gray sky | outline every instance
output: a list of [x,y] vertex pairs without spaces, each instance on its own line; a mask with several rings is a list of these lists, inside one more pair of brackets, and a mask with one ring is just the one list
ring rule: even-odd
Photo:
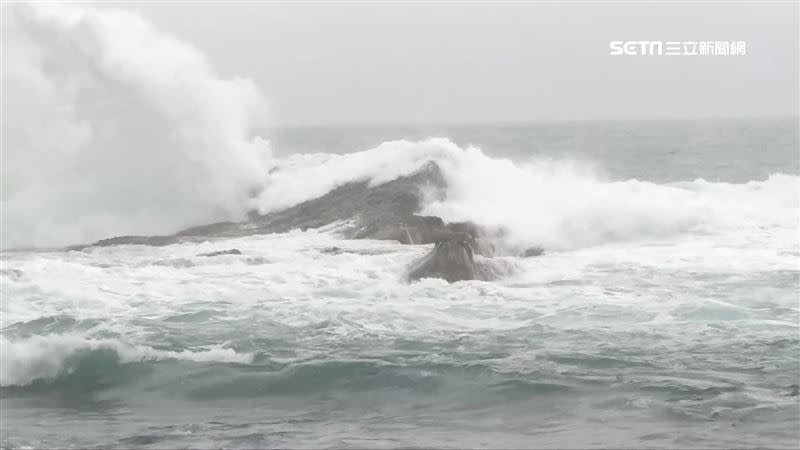
[[[679,118],[798,115],[799,3],[560,3],[451,4],[395,3],[288,4],[284,3],[153,3],[119,3],[114,6],[136,10],[160,27],[203,51],[220,75],[249,77],[259,85],[269,102],[276,124],[396,123],[450,123],[486,121]],[[609,40],[718,41],[746,41],[748,55],[732,57],[707,56],[609,57]]]

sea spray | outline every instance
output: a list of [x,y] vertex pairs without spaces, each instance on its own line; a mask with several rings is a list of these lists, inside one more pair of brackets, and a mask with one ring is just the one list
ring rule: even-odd
[[250,196],[261,188],[269,155],[266,142],[252,134],[253,128],[264,123],[267,107],[253,82],[245,79],[219,79],[202,54],[131,13],[51,4],[5,4],[2,19],[3,63],[2,180],[2,247],[43,246],[85,242],[115,235],[169,233],[191,225],[244,217]]
[[244,79],[218,79],[200,53],[129,13],[52,5],[19,4],[5,7],[3,17],[3,92],[2,237],[2,248],[85,243],[112,236],[166,234],[188,227],[218,221],[243,219],[248,211],[273,212],[320,196],[345,183],[367,180],[374,185],[411,173],[431,161],[438,163],[448,184],[446,199],[429,199],[420,213],[439,216],[448,221],[471,221],[503,231],[510,247],[541,246],[551,250],[581,248],[610,242],[669,237],[689,233],[713,233],[727,229],[777,227],[797,230],[800,197],[798,176],[775,174],[767,179],[738,185],[700,180],[662,184],[641,180],[613,180],[603,175],[603,167],[560,157],[516,161],[490,156],[491,148],[461,147],[446,138],[386,142],[374,148],[347,154],[293,154],[281,160],[271,158],[267,143],[251,133],[265,118],[265,104],[254,83]]
[[335,188],[349,182],[368,180],[375,185],[412,173],[431,161],[439,166],[447,184],[445,198],[427,198],[420,214],[439,216],[449,222],[470,221],[502,232],[503,239],[510,249],[538,246],[553,250],[582,248],[611,242],[666,238],[688,233],[718,233],[726,230],[757,229],[764,227],[797,228],[798,218],[796,212],[800,205],[800,186],[797,175],[775,174],[767,179],[740,184],[709,182],[703,179],[663,184],[633,179],[616,181],[605,176],[603,168],[566,158],[536,158],[520,161],[493,157],[476,147],[461,148],[448,139],[437,138],[416,142],[403,140],[386,142],[372,149],[342,155],[328,154],[293,155],[280,162],[258,199],[260,213],[276,211],[325,194]]

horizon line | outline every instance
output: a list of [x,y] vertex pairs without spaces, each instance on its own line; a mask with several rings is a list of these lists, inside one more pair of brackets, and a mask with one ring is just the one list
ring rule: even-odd
[[277,122],[257,129],[284,128],[337,128],[360,127],[415,127],[448,126],[504,125],[545,124],[603,123],[616,122],[684,122],[701,121],[705,122],[716,121],[757,121],[780,120],[795,120],[800,127],[800,113],[793,115],[732,116],[667,117],[614,118],[544,119],[495,119],[452,121],[441,120],[423,121],[362,121],[318,122]]

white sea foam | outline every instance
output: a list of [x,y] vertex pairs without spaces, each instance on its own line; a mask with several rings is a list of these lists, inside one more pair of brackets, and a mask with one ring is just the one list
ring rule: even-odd
[[797,229],[800,204],[800,180],[797,176],[777,174],[766,180],[741,184],[713,183],[703,180],[665,184],[637,180],[611,181],[599,175],[596,169],[568,160],[532,160],[521,163],[489,156],[476,147],[461,148],[446,139],[432,139],[420,142],[398,141],[385,143],[373,149],[345,155],[293,155],[279,165],[259,199],[261,213],[280,209],[324,194],[333,188],[350,181],[371,180],[373,185],[413,172],[429,161],[436,161],[442,169],[448,185],[446,199],[427,203],[421,213],[440,216],[449,221],[470,220],[486,226],[505,229],[510,245],[540,245],[550,249],[571,249],[616,241],[673,236],[690,232],[708,233],[741,228],[777,227],[792,230]]
[[248,79],[220,79],[200,53],[131,13],[51,4],[3,4],[2,133],[3,247],[56,245],[90,241],[114,235],[168,233],[187,226],[240,217],[246,212],[248,199],[262,184],[269,151],[264,141],[251,135],[252,128],[264,122],[266,107],[257,89]]
[[115,351],[121,363],[175,359],[200,362],[224,362],[247,363],[252,361],[253,355],[238,353],[229,348],[214,347],[203,350],[192,351],[186,350],[177,352],[153,349],[147,346],[135,346],[113,339],[95,339],[73,334],[61,334],[57,335],[33,336],[29,338],[13,340],[0,335],[0,386],[26,385],[36,380],[45,380],[68,374],[71,369],[68,364],[69,360],[80,352],[106,349]]
[[87,242],[117,235],[171,233],[188,226],[241,218],[251,208],[265,214],[317,197],[349,181],[368,180],[374,185],[411,173],[430,160],[438,163],[448,184],[446,200],[429,201],[421,212],[453,221],[470,220],[486,226],[504,229],[507,243],[515,247],[537,245],[552,250],[581,248],[605,243],[737,230],[797,230],[800,205],[800,182],[797,176],[776,174],[768,179],[741,184],[715,183],[702,180],[665,184],[639,180],[608,180],[600,169],[566,159],[517,161],[492,157],[477,147],[462,148],[447,139],[386,142],[372,149],[346,154],[296,154],[280,160],[270,158],[264,141],[250,136],[250,130],[263,116],[263,102],[251,81],[218,79],[198,51],[157,30],[138,17],[127,13],[70,7],[19,4],[5,8],[3,18],[3,110],[10,113],[3,119],[3,208],[2,247],[41,246]]
[[[75,319],[57,332],[76,333],[89,340],[53,337],[40,341],[0,342],[3,358],[19,358],[22,365],[46,367],[22,372],[50,374],[77,348],[113,348],[125,359],[150,356],[151,324],[164,323],[164,330],[202,330],[212,325],[224,330],[247,328],[242,337],[313,328],[320,323],[326,340],[352,339],[364,334],[389,335],[499,331],[526,326],[535,317],[547,317],[547,323],[570,326],[576,314],[585,314],[585,326],[627,326],[656,320],[669,328],[696,310],[719,300],[734,304],[743,325],[772,316],[764,301],[796,309],[796,293],[792,292],[791,272],[797,269],[797,254],[775,252],[785,241],[749,243],[734,236],[698,235],[663,243],[620,242],[570,251],[552,252],[538,258],[515,259],[521,270],[494,283],[475,281],[451,284],[432,278],[408,285],[403,276],[409,265],[428,251],[428,247],[403,245],[389,241],[341,240],[330,234],[311,231],[162,246],[114,246],[85,251],[9,254],[5,264],[21,274],[2,277],[3,301],[0,305],[0,326],[5,328],[47,317],[66,317]],[[200,358],[209,348],[193,347],[179,355],[158,350],[155,358]],[[205,257],[198,254],[236,248],[242,254]],[[104,339],[109,333],[124,336],[126,344]],[[164,265],[161,261],[183,259],[192,264]],[[775,277],[766,288],[758,283],[765,277]],[[334,245],[343,251],[336,253],[322,251]],[[13,370],[14,365],[3,363],[3,370]]]

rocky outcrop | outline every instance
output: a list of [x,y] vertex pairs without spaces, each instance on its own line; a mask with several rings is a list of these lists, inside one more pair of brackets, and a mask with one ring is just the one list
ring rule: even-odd
[[464,231],[463,224],[445,224],[439,217],[419,216],[414,216],[402,223],[389,225],[365,232],[356,233],[352,238],[363,239],[394,240],[403,244],[414,245],[434,244],[451,240],[463,242],[470,246],[473,252],[485,256],[493,256],[495,252],[494,246],[490,243],[485,234],[479,231],[476,226],[472,232]]
[[391,239],[410,242],[403,228],[413,231],[412,240],[417,235],[444,225],[440,218],[418,216],[414,214],[421,209],[422,189],[435,198],[444,198],[446,184],[439,168],[435,163],[429,163],[414,174],[396,179],[376,186],[370,186],[369,180],[345,184],[320,197],[301,203],[281,211],[252,217],[250,223],[252,231],[262,233],[284,232],[293,229],[319,228],[336,222],[353,221],[353,226],[342,230],[344,237],[358,239]]
[[515,264],[511,263],[505,258],[494,258],[482,256],[476,253],[468,240],[458,239],[448,239],[436,243],[432,250],[423,257],[411,264],[407,275],[408,281],[414,281],[424,278],[440,278],[450,282],[473,280],[492,281],[514,272],[516,268]]
[[[165,246],[180,242],[179,236],[174,235],[168,236],[122,236],[105,239],[96,242],[91,246],[134,245]],[[79,250],[89,246],[74,246],[68,248],[74,250]]]
[[[369,180],[353,182],[337,187],[324,195],[283,210],[262,215],[252,214],[245,222],[224,222],[190,228],[170,236],[124,236],[98,241],[94,246],[131,244],[136,245],[167,245],[187,241],[207,240],[256,234],[281,233],[296,229],[303,230],[335,225],[344,238],[393,240],[405,244],[414,245],[435,244],[430,253],[411,267],[408,274],[410,280],[435,276],[450,281],[495,278],[509,270],[492,263],[491,258],[498,252],[492,241],[499,242],[503,232],[487,230],[470,222],[446,223],[439,217],[416,215],[422,208],[423,199],[444,200],[446,192],[446,183],[438,165],[431,161],[415,173],[372,187]],[[533,248],[510,253],[516,256],[535,256],[541,254],[541,249]],[[215,256],[238,253],[234,250],[208,253],[199,256]],[[476,254],[483,258],[476,263]]]
[[468,280],[473,280],[477,278],[473,249],[464,241],[455,239],[449,239],[437,243],[431,252],[420,260],[413,264],[408,274],[409,282],[423,278],[442,278],[449,282]]

